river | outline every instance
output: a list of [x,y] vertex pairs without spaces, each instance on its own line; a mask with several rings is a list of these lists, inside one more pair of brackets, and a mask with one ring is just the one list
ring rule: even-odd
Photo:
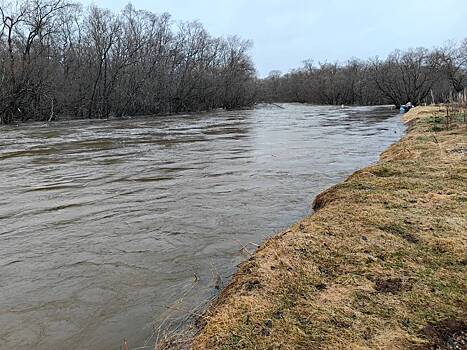
[[103,121],[66,121],[49,124],[39,123],[0,127],[0,349],[118,349],[125,336],[133,347],[154,342],[152,328],[165,328],[187,310],[194,310],[218,292],[216,288],[226,283],[238,264],[261,242],[308,214],[313,197],[326,188],[343,180],[354,171],[377,160],[379,153],[402,136],[404,128],[395,112],[386,108],[365,107],[339,108],[335,107],[287,104],[282,107],[266,106],[247,111],[226,111],[179,116]]

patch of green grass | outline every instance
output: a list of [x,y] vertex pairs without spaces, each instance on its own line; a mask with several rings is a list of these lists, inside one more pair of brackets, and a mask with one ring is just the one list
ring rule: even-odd
[[444,118],[443,118],[440,116],[434,115],[426,119],[426,122],[430,125],[431,129],[431,131],[437,132],[441,131],[445,129],[444,124],[445,123]]
[[411,243],[417,243],[418,239],[415,235],[410,232],[409,228],[404,225],[396,223],[389,223],[391,224],[387,224],[378,226],[378,228],[384,231],[400,237]]
[[374,169],[372,172],[373,174],[379,177],[390,177],[400,175],[400,171],[397,170],[389,166],[384,165]]
[[432,142],[433,140],[433,138],[428,136],[417,136],[415,140],[419,142]]

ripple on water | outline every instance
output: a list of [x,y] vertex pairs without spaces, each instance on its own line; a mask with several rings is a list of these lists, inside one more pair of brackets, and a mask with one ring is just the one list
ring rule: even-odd
[[16,349],[106,349],[119,347],[122,337],[127,337],[132,347],[141,346],[150,334],[152,323],[183,314],[166,308],[178,300],[176,308],[192,310],[214,295],[217,275],[225,281],[244,257],[241,246],[254,246],[273,233],[281,230],[308,213],[311,200],[315,194],[343,179],[354,171],[376,160],[379,153],[402,134],[403,126],[390,110],[370,107],[340,108],[292,104],[277,108],[260,108],[250,111],[217,112],[195,115],[108,121],[77,121],[2,127],[0,139],[0,276],[2,283],[0,294],[0,336],[2,347]]

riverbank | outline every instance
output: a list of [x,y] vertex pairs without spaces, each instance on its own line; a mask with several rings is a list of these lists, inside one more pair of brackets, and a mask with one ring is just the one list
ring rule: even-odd
[[193,342],[193,349],[395,349],[463,348],[466,340],[466,262],[467,193],[466,134],[465,126],[453,121],[447,131],[434,115],[441,112],[435,107],[413,109],[403,117],[409,125],[406,137],[383,153],[378,163],[354,173],[343,183],[333,187],[318,196],[314,203],[315,213],[263,244],[240,268],[231,282],[205,316],[200,332]]

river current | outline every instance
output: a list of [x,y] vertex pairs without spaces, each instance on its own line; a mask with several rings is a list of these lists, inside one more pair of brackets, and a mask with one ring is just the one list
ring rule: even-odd
[[264,106],[248,111],[223,111],[191,115],[103,121],[66,121],[49,124],[39,123],[0,127],[0,349],[118,349],[125,336],[133,348],[153,343],[157,335],[152,332],[170,325],[171,318],[195,309],[214,296],[229,279],[238,264],[263,241],[311,212],[310,205],[314,196],[326,188],[343,180],[354,171],[377,160],[379,153],[402,136],[404,128],[394,110],[382,107],[338,107],[285,104],[281,107]]

